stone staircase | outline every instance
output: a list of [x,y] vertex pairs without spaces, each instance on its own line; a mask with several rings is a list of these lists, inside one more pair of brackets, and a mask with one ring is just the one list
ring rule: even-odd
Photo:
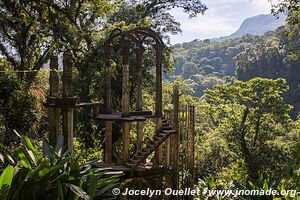
[[165,142],[169,136],[176,133],[176,131],[170,125],[167,120],[163,120],[162,123],[162,128],[159,132],[158,134],[154,135],[152,139],[148,142],[147,141],[146,147],[144,147],[140,150],[138,150],[135,154],[126,164],[127,166],[131,168],[135,168],[145,160],[150,154],[156,150],[158,146]]

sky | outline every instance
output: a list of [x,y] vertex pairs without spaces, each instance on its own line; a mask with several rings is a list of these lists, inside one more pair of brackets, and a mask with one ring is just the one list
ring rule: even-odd
[[171,10],[171,14],[175,17],[175,19],[181,23],[182,33],[177,35],[171,35],[171,44],[173,44],[191,41],[195,39],[203,39],[216,38],[229,35],[237,30],[242,23],[245,19],[251,17],[261,14],[271,14],[271,4],[266,0],[201,0],[208,8],[204,15],[199,15],[195,18],[189,18],[188,14],[184,13],[181,9],[175,9]]

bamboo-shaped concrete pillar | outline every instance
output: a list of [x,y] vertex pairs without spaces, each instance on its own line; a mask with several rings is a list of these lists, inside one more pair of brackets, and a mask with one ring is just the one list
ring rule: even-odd
[[187,183],[189,188],[193,188],[194,186],[194,118],[195,110],[194,106],[188,106],[188,119],[189,123],[188,124],[187,143],[187,163],[188,177],[188,181]]
[[[107,114],[111,114],[111,104],[112,100],[111,93],[111,68],[110,61],[112,52],[112,48],[111,44],[109,44],[105,46],[105,113]],[[113,122],[111,121],[105,121],[105,160],[104,158],[105,163],[112,163],[112,130]]]
[[[56,142],[57,134],[59,134],[60,118],[60,116],[59,107],[48,107],[49,119],[49,141],[52,146],[55,146]],[[50,75],[49,79],[50,85],[50,98],[55,99],[57,99],[59,96],[59,86],[58,67],[58,57],[56,56],[52,56],[50,59]]]
[[180,137],[179,128],[179,124],[178,126],[179,120],[178,114],[179,112],[179,90],[177,84],[174,88],[173,95],[173,117],[172,124],[176,132],[176,134],[173,134],[171,137],[171,161],[173,172],[172,180],[173,188],[174,189],[178,189],[179,185],[179,135]]
[[[162,69],[163,49],[163,45],[161,44],[157,44],[153,47],[155,48],[156,56],[156,89],[155,108],[155,114],[157,118],[156,123],[156,133],[159,133],[160,129],[161,131],[162,123]],[[163,146],[162,144],[156,149],[155,156],[155,163],[161,165],[162,163],[162,154]]]
[[157,44],[155,45],[156,59],[156,92],[155,109],[155,113],[157,117],[161,118],[162,116],[162,68],[163,50],[163,45],[161,44]]
[[[125,38],[123,41],[122,46],[123,60],[123,64],[122,85],[122,117],[128,117],[130,116],[129,107],[130,100],[129,99],[129,56],[130,41]],[[122,124],[122,128],[123,148],[123,162],[125,162],[129,160],[129,155],[130,135],[130,123],[127,121],[123,121]]]
[[[144,48],[142,47],[140,47],[136,49],[136,61],[137,85],[137,101],[136,110],[138,111],[142,111],[142,68],[143,56]],[[144,122],[139,122],[138,120],[137,125],[137,150],[141,150],[142,148],[143,134],[143,130]]]
[[[72,64],[73,66],[72,59],[72,55],[70,51],[66,51],[63,55],[63,97],[64,103],[68,102],[68,98],[73,97],[73,87],[72,68]],[[70,152],[72,155],[73,151],[73,110],[74,108],[70,106],[66,106],[65,103],[62,110],[63,120],[63,129],[64,139],[66,147]]]
[[104,100],[105,108],[105,113],[110,114],[111,112],[111,104],[112,100],[111,93],[111,65],[110,61],[112,52],[112,45],[110,44],[106,44],[104,48],[105,64],[105,96]]
[[166,147],[165,154],[166,159],[165,166],[167,168],[171,167],[170,166],[170,159],[171,145],[170,140],[171,142],[170,137],[168,137],[165,144],[165,149]]

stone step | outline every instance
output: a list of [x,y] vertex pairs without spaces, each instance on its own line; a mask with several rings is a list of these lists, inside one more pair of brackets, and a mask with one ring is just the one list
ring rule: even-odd
[[168,136],[169,135],[158,134],[157,137],[161,139],[157,141],[159,141],[159,143],[161,143],[166,140],[166,139]]
[[148,143],[146,146],[146,148],[149,148],[151,150],[155,149],[157,145],[151,144]]
[[151,149],[147,147],[145,148],[143,148],[142,151],[144,153],[147,155],[148,154],[150,154],[152,149]]
[[137,154],[132,157],[126,164],[127,166],[132,168],[136,167],[148,157],[151,153],[155,151],[155,149],[167,139],[171,134],[176,133],[176,131],[170,126],[165,126],[161,129],[163,130],[157,134],[153,136],[152,140],[148,141],[148,142],[145,147],[138,151]]
[[133,168],[137,166],[138,165],[128,162],[125,164],[129,167]]
[[166,127],[170,126],[169,123],[162,123],[162,127]]
[[173,127],[169,126],[164,126],[166,127],[162,127],[162,130],[173,130]]
[[141,151],[138,151],[137,156],[145,156],[145,153]]
[[176,133],[178,131],[176,131],[172,129],[173,130],[162,130],[162,133],[168,134],[168,135]]
[[170,134],[162,132],[161,132],[157,134],[159,135],[157,136],[164,138],[165,138]]
[[143,159],[145,155],[143,156],[134,155],[133,158],[133,159],[138,160],[142,160]]
[[147,143],[154,146],[158,146],[159,144],[159,142],[154,140],[152,140]]
[[165,139],[157,135],[156,134],[153,138],[153,140],[158,142],[159,143],[160,143]]

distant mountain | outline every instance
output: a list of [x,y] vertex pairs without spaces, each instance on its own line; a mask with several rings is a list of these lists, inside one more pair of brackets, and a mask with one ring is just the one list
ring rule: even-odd
[[229,39],[239,37],[248,34],[257,35],[261,35],[265,33],[265,32],[277,30],[276,29],[281,26],[284,25],[286,19],[286,15],[281,15],[278,19],[271,14],[262,14],[249,18],[245,19],[238,30],[232,34],[228,36],[220,38],[221,40],[224,39]]

